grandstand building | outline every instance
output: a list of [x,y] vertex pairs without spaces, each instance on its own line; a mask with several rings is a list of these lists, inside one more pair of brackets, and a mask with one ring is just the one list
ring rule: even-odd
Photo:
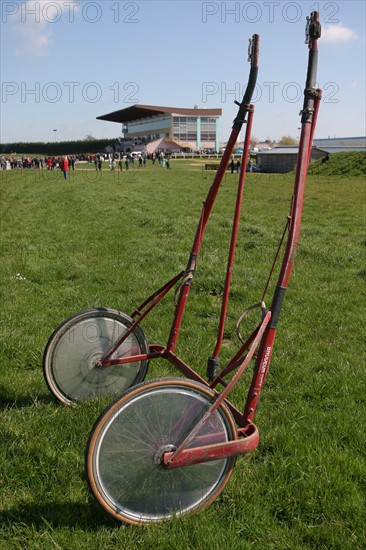
[[175,152],[186,152],[207,150],[219,152],[219,118],[222,113],[221,109],[210,109],[167,107],[136,104],[121,110],[116,111],[97,117],[98,120],[110,121],[121,124],[123,137],[119,147],[124,151],[141,151],[145,150],[150,154],[158,151]]

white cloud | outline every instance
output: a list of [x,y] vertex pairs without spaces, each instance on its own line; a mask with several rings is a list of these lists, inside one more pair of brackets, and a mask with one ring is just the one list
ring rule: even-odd
[[80,3],[74,0],[69,0],[66,2],[60,0],[51,2],[48,0],[26,0],[12,16],[13,20],[17,20],[12,30],[18,34],[20,41],[20,46],[14,51],[18,55],[32,57],[37,57],[47,55],[53,34],[52,29],[55,24],[62,20],[66,20],[70,22],[74,20],[74,14],[80,9]]
[[43,56],[47,53],[52,34],[52,32],[46,29],[44,23],[38,23],[34,22],[15,26],[14,29],[18,34],[21,39],[21,46],[15,49],[15,53],[22,56],[35,57]]
[[330,43],[341,42],[346,42],[354,40],[358,38],[357,33],[351,28],[345,26],[341,23],[337,24],[330,26],[324,26],[322,29],[322,38],[321,36],[322,41]]

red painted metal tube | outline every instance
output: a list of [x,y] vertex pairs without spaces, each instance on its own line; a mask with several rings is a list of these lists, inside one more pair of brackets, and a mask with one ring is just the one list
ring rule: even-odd
[[208,220],[220,186],[228,165],[231,155],[239,134],[239,130],[232,130],[229,140],[212,185],[210,189],[206,200],[203,207],[202,212],[197,228],[186,272],[192,274],[182,284],[170,333],[167,346],[168,351],[173,352],[175,348],[179,333],[187,300],[190,290],[192,278],[196,268],[197,257],[201,247],[203,237]]
[[253,451],[257,447],[259,440],[259,434],[257,429],[253,424],[253,433],[247,437],[238,439],[232,441],[197,447],[186,449],[180,452],[177,456],[173,457],[174,452],[168,452],[164,454],[164,466],[168,469],[177,468],[210,461],[237,456]]
[[156,291],[150,296],[139,306],[131,313],[131,317],[141,316],[146,307],[150,302],[154,301],[154,306],[156,303],[156,298],[159,298],[158,302],[184,275],[184,271],[182,271],[175,276]]
[[[117,362],[109,360],[112,356],[122,344],[148,314],[162,299],[169,291],[183,276],[184,272],[181,272],[174,277],[147,299],[138,309],[133,312],[132,316],[140,315],[137,319],[121,337],[115,342],[113,346],[100,360],[100,366],[104,367],[116,364],[123,364],[118,359]],[[146,309],[142,312],[140,310],[144,308]],[[151,304],[147,307],[146,307],[149,303]]]
[[311,131],[311,124],[305,123],[302,128],[299,148],[299,152],[297,165],[296,180],[292,205],[292,209],[290,213],[290,229],[284,257],[278,281],[277,286],[283,288],[287,288],[291,273],[297,249],[299,235],[300,231],[305,185],[306,176],[308,165],[308,153]]
[[[195,371],[181,359],[173,353],[166,350],[163,355],[164,359],[166,359],[178,370],[185,376],[189,379],[194,380],[208,386],[207,381],[203,378]],[[244,421],[242,412],[231,403],[229,401],[225,401],[225,405],[229,408],[235,420],[236,424],[240,427],[245,428],[248,423]],[[216,394],[219,396],[219,393]]]
[[243,416],[247,424],[253,421],[258,404],[260,393],[267,375],[271,359],[276,331],[275,329],[269,327],[266,332],[262,340],[255,366],[250,388],[246,402]]
[[227,267],[222,302],[220,319],[216,344],[212,356],[213,360],[218,357],[222,343],[226,319],[229,296],[232,274],[232,270],[234,261],[237,238],[245,180],[247,162],[249,153],[250,139],[253,120],[254,106],[251,104],[249,112],[245,136],[239,180],[237,194],[233,223]]
[[189,261],[187,267],[187,274],[191,275],[184,280],[181,287],[173,321],[168,341],[167,348],[169,352],[173,352],[175,348],[179,333],[187,300],[190,290],[193,275],[196,269],[197,257],[200,250],[203,237],[207,223],[210,214],[223,178],[227,168],[231,155],[239,134],[239,130],[233,129],[228,142],[215,177],[203,206],[202,213],[197,228],[190,255]]
[[313,141],[314,134],[316,126],[320,104],[320,101],[322,97],[322,90],[317,88],[316,92],[316,96],[314,104],[314,113],[313,117],[311,134],[310,138],[309,147],[309,153],[308,164],[310,163],[311,157],[311,153]]
[[286,247],[274,297],[271,305],[272,317],[269,325],[261,343],[244,411],[244,416],[247,422],[252,422],[256,411],[261,390],[269,369],[280,311],[289,281],[296,253],[300,231],[305,186],[311,148],[319,106],[321,92],[315,89],[317,66],[317,39],[320,35],[319,12],[312,12],[309,22],[309,51],[308,66],[304,96],[304,105],[301,114],[301,133],[297,166],[292,204],[291,205],[289,231]]
[[211,416],[220,406],[243,374],[253,357],[253,356],[271,318],[271,312],[268,311],[255,338],[247,355],[239,368],[223,391],[219,394],[217,398],[200,420],[172,454],[172,459],[174,459],[187,449],[204,424],[208,421]]
[[172,353],[175,348],[182,321],[185,308],[188,297],[193,276],[196,269],[198,255],[200,250],[207,223],[224,176],[233,150],[239,136],[242,125],[246,122],[245,118],[250,109],[250,103],[256,84],[258,69],[259,43],[259,35],[253,35],[251,43],[250,60],[251,66],[248,83],[241,103],[238,103],[239,107],[238,113],[234,121],[231,133],[228,141],[218,169],[203,206],[202,213],[197,227],[186,271],[187,276],[183,279],[177,303],[174,317],[167,345],[167,350]]
[[105,368],[110,366],[127,364],[135,362],[143,361],[163,357],[164,351],[160,352],[144,354],[128,356],[124,356],[119,358],[106,360],[102,362],[99,368]]
[[227,364],[218,374],[213,380],[210,384],[210,388],[215,388],[218,383],[222,384],[226,387],[228,383],[224,383],[223,378],[228,374],[237,368],[241,365],[244,359],[244,353],[249,347],[253,341],[257,334],[260,328],[261,324],[259,324],[256,328],[243,344],[238,351],[230,360]]

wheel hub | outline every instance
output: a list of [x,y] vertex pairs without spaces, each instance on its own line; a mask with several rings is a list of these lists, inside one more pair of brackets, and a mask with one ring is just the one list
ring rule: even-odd
[[154,458],[154,464],[160,465],[163,466],[164,464],[164,454],[168,452],[174,452],[177,448],[176,446],[171,444],[167,444],[159,448],[157,452],[155,453]]
[[92,380],[97,373],[100,369],[100,361],[103,356],[103,352],[101,350],[97,350],[85,356],[82,360],[79,368],[80,372],[84,379],[88,380]]

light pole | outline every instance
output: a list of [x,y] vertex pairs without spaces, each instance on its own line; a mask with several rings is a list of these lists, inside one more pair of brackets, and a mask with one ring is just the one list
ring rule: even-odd
[[56,135],[57,129],[53,129],[54,135],[54,140],[56,143]]

